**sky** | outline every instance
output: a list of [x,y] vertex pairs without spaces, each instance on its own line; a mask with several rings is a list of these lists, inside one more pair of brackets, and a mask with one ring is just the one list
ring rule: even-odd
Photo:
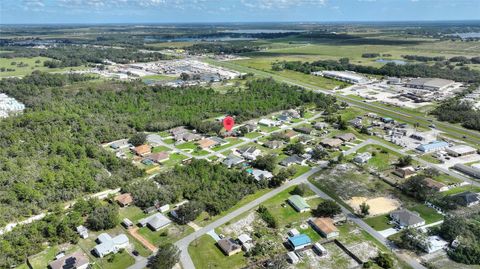
[[341,21],[405,21],[458,20],[480,20],[480,0],[0,0],[0,24],[32,24],[55,23],[168,23],[208,22],[318,22]]

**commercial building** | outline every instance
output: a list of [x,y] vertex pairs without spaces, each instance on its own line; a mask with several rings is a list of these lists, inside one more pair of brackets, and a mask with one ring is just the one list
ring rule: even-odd
[[288,200],[289,204],[297,211],[301,213],[301,212],[305,212],[310,211],[310,205],[306,202],[304,198],[298,195],[293,195],[288,198]]
[[480,178],[480,169],[465,165],[465,164],[458,163],[453,166],[454,169],[472,177],[476,178]]
[[443,90],[453,85],[455,82],[451,80],[442,79],[438,78],[417,78],[409,81],[405,83],[405,86],[411,88],[422,89],[432,91],[438,91]]
[[365,83],[369,81],[366,77],[357,73],[350,71],[320,71],[318,72],[312,72],[313,75],[326,77],[354,84],[361,83]]
[[474,148],[470,146],[466,145],[456,145],[446,149],[446,152],[450,155],[454,157],[466,156],[469,155],[477,153],[477,150]]
[[441,141],[434,141],[427,144],[423,144],[417,147],[416,149],[424,153],[436,152],[437,151],[443,150],[449,147],[449,145],[447,142]]

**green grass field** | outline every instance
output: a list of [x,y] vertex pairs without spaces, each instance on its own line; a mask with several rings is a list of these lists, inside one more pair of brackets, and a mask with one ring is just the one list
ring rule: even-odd
[[385,215],[381,215],[365,219],[364,221],[375,230],[380,231],[390,228],[394,227],[394,225],[393,224],[389,224],[390,219],[388,214],[383,214]]
[[157,146],[153,148],[152,149],[152,153],[166,152],[170,151],[170,148],[169,148],[165,146]]
[[258,138],[256,137],[260,136],[262,135],[258,132],[251,132],[246,134],[245,133],[245,137],[251,139]]
[[246,264],[246,258],[243,256],[245,252],[241,252],[232,256],[226,256],[217,246],[214,239],[208,235],[204,235],[192,242],[188,248],[188,251],[194,263],[196,268],[200,269],[221,268],[227,268],[232,269],[243,268]]
[[414,211],[419,213],[421,217],[425,220],[426,224],[428,224],[443,220],[443,216],[442,215],[437,213],[436,210],[433,209],[422,204],[420,204],[415,206],[407,208],[410,209],[408,210]]
[[178,225],[173,223],[168,226],[158,231],[152,231],[147,227],[143,227],[138,230],[138,233],[154,245],[157,246],[168,243],[173,243],[182,238],[186,236],[194,231],[190,226],[184,225]]
[[[85,67],[79,67],[57,68],[49,68],[44,66],[43,62],[47,60],[52,60],[49,58],[44,57],[22,58],[19,57],[10,59],[4,58],[0,58],[0,68],[11,69],[15,69],[15,71],[10,71],[0,72],[0,78],[2,77],[19,76],[23,76],[27,75],[36,70],[48,72],[57,72],[70,70],[74,70],[85,69]],[[21,62],[29,66],[21,67],[17,66]],[[11,65],[12,61],[16,63],[16,65]]]

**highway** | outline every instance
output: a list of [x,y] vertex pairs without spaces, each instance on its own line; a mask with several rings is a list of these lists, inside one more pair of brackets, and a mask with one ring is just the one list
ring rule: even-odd
[[332,90],[321,89],[317,86],[305,82],[301,82],[276,74],[257,69],[235,64],[234,61],[222,61],[204,60],[208,63],[226,67],[236,70],[240,72],[253,73],[261,77],[271,77],[279,81],[292,85],[297,86],[317,92],[335,96],[339,100],[347,102],[351,106],[359,107],[365,110],[387,116],[412,124],[415,123],[419,123],[426,127],[432,123],[435,123],[437,129],[444,132],[450,136],[459,140],[472,143],[478,148],[480,145],[480,132],[471,130],[448,123],[438,121],[424,116],[416,115],[412,113],[395,111],[396,107],[387,107],[382,105],[366,102],[350,97],[338,94],[335,94]]

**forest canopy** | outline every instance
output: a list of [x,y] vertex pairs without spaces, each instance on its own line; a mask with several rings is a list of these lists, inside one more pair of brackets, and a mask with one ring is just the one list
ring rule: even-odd
[[123,187],[133,179],[143,176],[143,172],[128,163],[101,149],[99,144],[130,136],[140,131],[160,131],[180,125],[193,125],[205,119],[228,113],[237,117],[237,122],[310,103],[315,104],[322,109],[331,109],[336,107],[335,97],[305,91],[298,87],[278,83],[270,79],[253,80],[247,83],[247,89],[232,90],[226,95],[209,88],[198,87],[176,88],[158,86],[150,87],[138,82],[90,82],[88,76],[52,74],[36,72],[22,79],[13,78],[0,80],[0,90],[26,104],[27,108],[23,114],[0,121],[0,193],[1,226],[10,221],[35,214],[50,208],[57,203],[74,199],[85,194],[97,192],[106,188]]

